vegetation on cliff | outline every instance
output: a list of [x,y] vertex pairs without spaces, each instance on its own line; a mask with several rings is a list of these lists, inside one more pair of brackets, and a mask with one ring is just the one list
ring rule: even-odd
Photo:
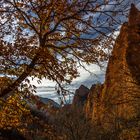
[[[122,25],[122,20],[126,19],[130,5],[129,1],[115,0],[59,0],[1,0],[0,3],[0,54],[0,131],[0,139],[18,140],[47,140],[110,140],[114,139],[119,140],[136,140],[140,138],[140,113],[139,109],[140,105],[140,93],[139,66],[140,61],[139,57],[140,47],[140,13],[133,4],[131,7],[128,23],[123,23],[120,34],[114,44],[114,33]],[[73,79],[80,75],[77,70],[78,67],[84,67],[83,63],[90,64],[94,63],[100,66],[101,62],[108,60],[110,50],[112,49],[112,45],[114,45],[111,57],[110,55],[104,84],[98,84],[94,85],[89,89],[82,85],[76,92],[74,98],[73,103],[69,105],[55,106],[44,103],[42,99],[34,95],[36,87],[30,84],[29,77],[33,78],[38,78],[38,84],[44,77],[57,83],[56,89],[59,97],[64,101],[68,92],[63,85],[70,84]],[[50,101],[53,104],[57,104]]]

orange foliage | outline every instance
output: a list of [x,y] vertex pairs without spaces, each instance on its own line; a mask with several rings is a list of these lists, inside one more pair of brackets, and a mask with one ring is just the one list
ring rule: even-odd
[[0,117],[1,115],[0,120],[0,129],[11,129],[15,128],[19,130],[20,131],[24,131],[28,124],[29,125],[32,121],[32,117],[29,110],[25,108],[25,102],[20,99],[20,96],[17,95],[13,97],[9,97],[6,101],[2,99],[0,99]]

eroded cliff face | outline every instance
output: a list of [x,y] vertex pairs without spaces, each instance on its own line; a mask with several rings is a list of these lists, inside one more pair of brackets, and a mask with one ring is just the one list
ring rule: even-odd
[[136,9],[134,5],[132,5],[130,12],[129,19],[128,23],[125,23],[122,27],[120,34],[117,39],[115,45],[113,49],[112,55],[110,58],[107,69],[105,82],[104,87],[101,93],[102,97],[101,96],[103,103],[104,101],[104,106],[110,109],[117,114],[119,118],[122,117],[126,119],[130,119],[135,116],[139,105],[140,98],[140,45],[140,33],[139,35],[140,27],[140,12]]
[[126,54],[126,60],[127,62],[132,75],[135,79],[138,84],[140,85],[140,11],[138,11],[138,8],[137,10],[133,4],[130,12],[128,27],[129,25],[128,36],[128,46]]
[[96,117],[100,115],[98,115],[98,110],[100,107],[100,102],[101,104],[100,98],[101,100],[100,95],[102,94],[100,94],[102,90],[103,85],[101,84],[96,84],[92,85],[89,91],[89,94],[86,102],[85,107],[86,116],[92,120],[93,121],[97,120],[96,121],[100,118],[98,118]]
[[[140,71],[136,70],[138,69],[138,63],[140,63],[140,56],[138,55],[140,51],[140,47],[138,48],[140,41],[136,40],[137,36],[134,26],[132,28],[131,21],[130,19],[129,22],[124,24],[122,27],[120,34],[116,42],[111,56],[109,62],[107,69],[105,82],[104,87],[101,93],[102,95],[102,100],[107,108],[111,108],[108,106],[112,106],[113,112],[115,109],[116,115],[117,113],[119,117],[121,117],[125,116],[125,118],[133,117],[136,108],[134,106],[135,103],[138,98],[135,98],[134,94],[136,94],[140,96],[140,88],[139,77]],[[130,14],[131,15],[132,11]]]
[[75,93],[72,104],[75,105],[79,105],[77,106],[81,105],[79,106],[84,106],[85,103],[87,99],[89,93],[89,89],[83,85],[82,84],[79,88],[79,89],[76,90]]
[[[110,57],[107,69],[106,74],[105,82],[100,92],[100,96],[96,98],[93,94],[91,99],[91,95],[89,96],[86,107],[86,113],[91,115],[91,117],[94,122],[95,123],[100,125],[109,131],[113,131],[118,130],[119,132],[123,130],[129,129],[133,131],[134,135],[137,137],[139,132],[140,112],[140,10],[139,12],[133,4],[131,7],[128,23],[124,23],[124,24],[121,29],[120,34],[117,39],[114,46],[111,57]],[[133,140],[133,136],[125,137],[123,133],[123,139],[129,139]],[[93,107],[92,111],[88,110],[90,105],[93,101]],[[95,94],[94,92],[90,91],[91,93]],[[93,99],[92,101],[90,100]]]

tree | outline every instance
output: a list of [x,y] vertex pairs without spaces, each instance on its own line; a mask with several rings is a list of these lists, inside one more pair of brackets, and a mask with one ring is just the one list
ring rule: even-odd
[[93,137],[93,127],[91,121],[87,118],[86,117],[82,107],[80,106],[76,106],[66,105],[57,113],[55,122],[56,128],[56,132],[60,135],[62,135],[64,140],[83,140],[92,139]]
[[25,102],[20,99],[20,95],[18,93],[14,96],[7,98],[7,101],[0,99],[0,117],[1,115],[0,122],[0,139],[12,139],[12,136],[15,139],[26,139],[21,135],[25,135],[25,134],[30,132],[27,132],[32,130],[28,128],[33,122],[33,117],[29,110],[26,107],[26,102]]
[[29,83],[28,77],[38,77],[40,80],[44,77],[57,82],[58,86],[62,89],[62,83],[70,83],[74,77],[75,78],[79,75],[77,71],[77,66],[82,64],[84,61],[88,64],[93,63],[99,64],[100,61],[105,61],[108,57],[106,49],[111,44],[111,35],[122,22],[117,20],[118,18],[117,14],[125,14],[125,10],[126,3],[120,0],[105,0],[101,1],[95,0],[49,0],[1,0],[0,5],[0,20],[1,18],[0,29],[1,32],[0,37],[0,69],[2,76],[6,77],[10,75],[10,79],[13,81],[5,88],[0,92],[0,97],[5,97],[5,96],[13,94],[17,87],[21,87],[28,88],[27,84],[23,83],[23,81]]

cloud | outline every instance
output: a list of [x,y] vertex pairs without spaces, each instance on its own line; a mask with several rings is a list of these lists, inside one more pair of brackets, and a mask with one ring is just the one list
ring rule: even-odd
[[[87,71],[83,68],[82,67],[78,68],[79,74],[80,72],[80,77],[78,77],[75,79],[73,81],[68,87],[69,90],[73,92],[82,84],[88,87],[89,88],[94,84],[100,82],[104,82],[105,70],[105,66],[104,69],[100,69],[100,67],[94,64],[90,65],[88,65],[84,64],[85,67],[88,71]],[[56,83],[52,81],[45,79],[42,80],[40,85],[39,83],[38,85],[37,80],[39,79],[35,79],[32,81],[31,79],[31,84],[35,84],[33,85],[37,86],[37,91],[36,89],[37,93],[36,94],[42,97],[50,98],[51,99],[57,102],[58,104],[60,101],[59,99],[56,91],[55,88]],[[72,96],[70,96],[70,100],[72,100]],[[69,96],[67,96],[68,101],[69,100]],[[91,72],[89,74],[88,70],[89,71]]]

